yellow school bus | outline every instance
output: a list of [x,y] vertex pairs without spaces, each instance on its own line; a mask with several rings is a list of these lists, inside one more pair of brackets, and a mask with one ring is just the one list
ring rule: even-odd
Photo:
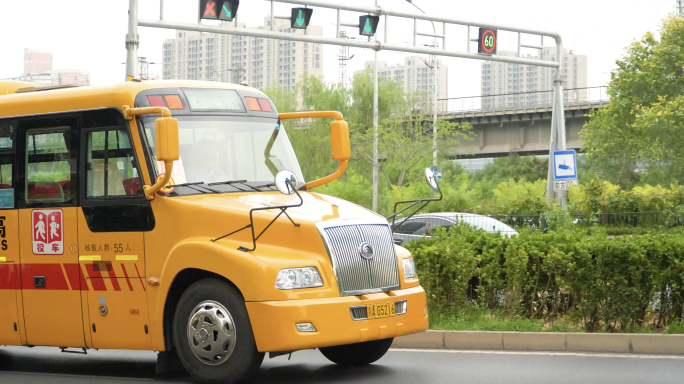
[[[269,98],[257,89],[225,83],[189,81],[132,81],[112,86],[38,87],[32,84],[0,81],[0,345],[58,347],[71,352],[92,349],[160,350],[160,358],[177,358],[198,382],[235,382],[258,370],[266,352],[276,355],[316,347],[330,360],[341,365],[368,365],[383,356],[396,336],[425,331],[428,325],[427,301],[408,250],[394,245],[387,219],[345,200],[312,192],[313,188],[340,177],[351,155],[347,124],[339,112],[279,113]],[[306,182],[281,121],[302,118],[331,118],[331,155],[341,163],[338,172],[322,179]]]

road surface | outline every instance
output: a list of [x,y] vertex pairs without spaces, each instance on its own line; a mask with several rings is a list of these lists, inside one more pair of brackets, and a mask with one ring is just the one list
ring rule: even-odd
[[[476,383],[480,384],[495,383],[516,384],[545,383],[616,384],[633,383],[684,384],[684,356],[645,356],[574,354],[567,353],[483,352],[446,351],[392,350],[375,365],[357,368],[342,368],[329,363],[317,350],[295,352],[289,361],[287,356],[266,359],[253,383],[286,384],[332,383],[377,384]],[[56,348],[0,347],[0,384],[63,384],[193,383],[192,378],[182,372],[158,376],[154,375],[156,354],[149,352],[111,351],[89,351],[87,355],[63,354]]]

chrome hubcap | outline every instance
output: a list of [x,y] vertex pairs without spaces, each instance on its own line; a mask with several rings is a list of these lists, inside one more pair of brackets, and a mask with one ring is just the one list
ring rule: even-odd
[[225,362],[231,355],[235,347],[236,333],[234,322],[232,317],[226,308],[219,303],[212,301],[205,301],[196,306],[193,310],[189,318],[187,330],[188,340],[192,351],[199,360],[208,365],[219,365]]

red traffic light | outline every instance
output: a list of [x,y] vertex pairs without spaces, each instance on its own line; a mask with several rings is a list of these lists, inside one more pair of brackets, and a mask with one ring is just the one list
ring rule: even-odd
[[216,20],[229,21],[233,21],[236,15],[239,5],[239,0],[200,0],[200,19]]

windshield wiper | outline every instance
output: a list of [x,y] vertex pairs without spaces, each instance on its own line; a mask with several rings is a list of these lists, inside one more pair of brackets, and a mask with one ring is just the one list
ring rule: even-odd
[[245,185],[253,190],[261,192],[261,190],[254,187],[248,184],[247,185],[247,180],[235,180],[231,181],[217,182],[208,184],[209,186],[220,185],[229,185],[241,191],[247,191],[245,190],[240,188],[232,184],[241,184]]
[[275,188],[275,183],[270,183],[268,184],[256,186],[253,188]]
[[196,186],[200,186],[205,189],[212,192],[213,193],[218,193],[218,194],[222,193],[222,192],[203,186],[204,182],[196,182],[192,183],[185,183],[181,184],[169,185],[166,187],[187,187],[202,193],[210,193],[206,191],[194,187]]

